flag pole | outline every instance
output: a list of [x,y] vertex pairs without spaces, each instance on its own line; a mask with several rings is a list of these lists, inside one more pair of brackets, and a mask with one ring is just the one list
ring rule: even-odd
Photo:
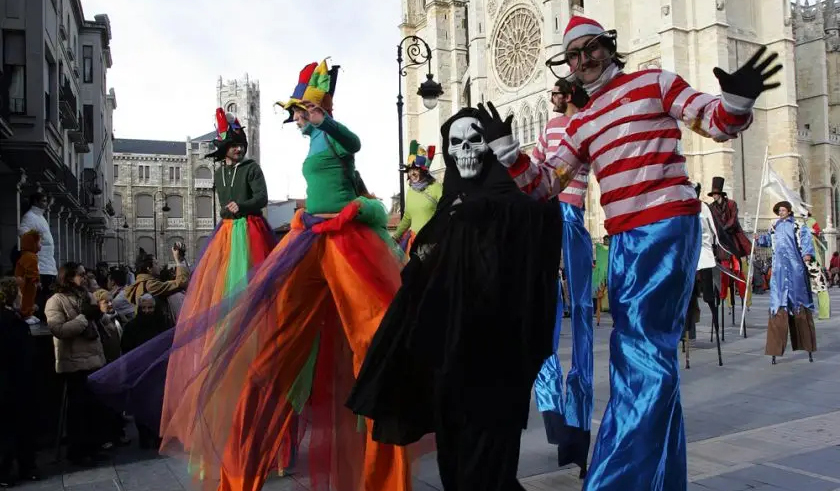
[[751,248],[749,261],[748,274],[746,278],[745,304],[742,310],[742,316],[740,326],[740,334],[745,338],[747,337],[745,325],[746,305],[746,298],[751,295],[751,291],[753,284],[753,274],[755,250],[756,239],[761,206],[761,202],[767,175],[767,170],[769,163],[769,146],[766,147],[764,162],[762,169],[761,180],[754,221],[753,233],[751,241]]

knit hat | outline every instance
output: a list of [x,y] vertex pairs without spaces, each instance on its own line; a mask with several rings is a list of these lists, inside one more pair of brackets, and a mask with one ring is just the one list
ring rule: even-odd
[[427,150],[424,147],[420,146],[417,140],[412,140],[410,144],[408,160],[407,161],[407,168],[416,168],[428,172],[436,150],[436,146],[429,146]]
[[205,155],[205,159],[211,157],[216,161],[220,161],[224,160],[229,146],[235,144],[243,145],[247,151],[248,142],[243,128],[236,117],[231,113],[226,113],[220,106],[216,111],[216,127],[217,135],[213,142],[215,149],[212,153]]
[[320,64],[314,62],[304,67],[300,73],[298,82],[289,101],[274,103],[289,111],[289,117],[284,123],[292,122],[294,114],[293,107],[305,108],[300,102],[307,101],[320,107],[332,116],[332,104],[336,85],[337,75],[340,66],[338,65],[328,68],[325,58]]
[[602,25],[596,21],[582,16],[573,16],[570,20],[565,31],[563,41],[564,48],[567,49],[570,43],[579,38],[585,36],[596,36],[606,32]]

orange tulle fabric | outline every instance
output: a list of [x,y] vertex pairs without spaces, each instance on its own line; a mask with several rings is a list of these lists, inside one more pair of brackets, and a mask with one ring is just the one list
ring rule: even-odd
[[[234,328],[239,334],[235,351],[226,353],[225,363],[207,366],[196,373],[169,377],[167,389],[167,424],[163,425],[165,445],[190,442],[186,452],[194,462],[198,458],[205,478],[201,487],[223,491],[259,491],[278,463],[277,459],[291,440],[297,445],[305,427],[310,437],[301,451],[308,452],[309,488],[319,491],[407,491],[411,490],[410,463],[407,448],[379,444],[371,440],[371,422],[362,422],[343,406],[372,339],[400,283],[400,263],[387,244],[371,229],[342,215],[321,224],[301,258],[279,277],[275,265],[285,262],[301,235],[307,233],[302,212],[297,212],[290,231],[254,275],[242,297],[253,301],[234,306],[221,322],[224,332]],[[312,384],[305,408],[294,407],[290,395],[301,373],[312,367]],[[219,339],[196,340],[196,353],[212,357],[226,351]]]
[[[192,471],[202,475],[202,457],[207,451],[201,438],[195,438],[196,424],[184,424],[183,415],[196,410],[196,403],[187,388],[194,387],[204,374],[199,369],[204,358],[212,355],[213,346],[221,342],[219,338],[226,334],[225,329],[217,329],[189,341],[183,341],[193,334],[176,327],[174,344],[181,346],[170,353],[161,417],[162,453],[173,455],[187,455]],[[232,243],[247,249],[239,252],[247,257],[248,269],[256,268],[266,259],[276,241],[264,218],[251,216],[244,219],[244,236],[235,237],[235,233],[240,233],[234,220],[226,219],[221,222],[192,274],[189,288],[179,316],[179,327],[205,314],[211,309],[223,304],[228,294],[227,275],[233,255]],[[225,414],[206,414],[197,423],[206,425],[209,418],[225,419]],[[222,412],[225,406],[218,406]]]

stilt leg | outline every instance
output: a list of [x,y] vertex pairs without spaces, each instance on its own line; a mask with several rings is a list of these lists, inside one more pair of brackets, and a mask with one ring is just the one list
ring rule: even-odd
[[772,356],[771,360],[771,364],[774,365],[778,364],[776,362],[776,356]]
[[720,332],[720,326],[718,316],[717,306],[713,304],[709,304],[710,308],[712,312],[712,330],[715,336],[718,355],[719,366],[723,366],[722,359],[721,343]]
[[685,368],[690,370],[690,347],[689,332],[687,329],[683,338],[683,345],[685,354],[686,362]]
[[809,360],[809,362],[813,363],[814,361],[813,357],[812,352],[808,352]]

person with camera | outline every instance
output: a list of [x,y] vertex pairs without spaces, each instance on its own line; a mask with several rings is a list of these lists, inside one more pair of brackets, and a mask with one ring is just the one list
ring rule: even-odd
[[137,276],[134,284],[126,288],[125,294],[128,301],[135,306],[135,313],[140,307],[140,298],[147,293],[154,297],[161,311],[165,313],[164,319],[166,323],[166,329],[174,326],[177,320],[177,312],[173,312],[169,307],[168,298],[173,295],[186,289],[189,282],[189,273],[185,259],[185,249],[182,244],[176,242],[171,251],[176,266],[175,279],[163,282],[160,278],[161,267],[154,255],[141,250],[137,257],[136,266]]

